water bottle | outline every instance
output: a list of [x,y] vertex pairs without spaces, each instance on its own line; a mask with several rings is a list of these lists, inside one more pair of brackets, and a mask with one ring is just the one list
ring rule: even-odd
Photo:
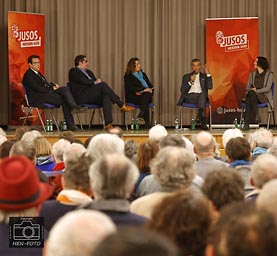
[[53,132],[53,123],[51,119],[49,121],[49,132]]
[[242,118],[240,126],[240,130],[241,128],[243,131],[245,124],[244,118]]
[[134,130],[135,128],[135,122],[134,118],[132,118],[131,123],[131,130]]
[[238,128],[238,122],[236,117],[234,120],[234,127],[237,128]]
[[178,130],[179,128],[179,120],[180,119],[176,118],[174,124],[175,122],[175,129]]
[[141,129],[140,128],[139,120],[137,118],[135,124],[135,129],[137,130]]
[[192,118],[191,121],[191,129],[194,130],[195,128],[195,119]]
[[45,131],[48,132],[49,132],[50,126],[49,120],[48,119],[46,120]]
[[63,122],[62,130],[65,131],[67,130],[67,125],[65,119]]

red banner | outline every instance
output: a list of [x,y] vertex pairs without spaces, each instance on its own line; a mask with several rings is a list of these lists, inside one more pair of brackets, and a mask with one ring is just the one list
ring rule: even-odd
[[[9,73],[10,96],[11,110],[11,125],[18,125],[22,124],[22,119],[25,115],[24,110],[24,106],[26,106],[24,95],[24,91],[21,83],[24,73],[29,67],[27,61],[29,56],[34,54],[40,56],[41,67],[41,71],[44,72],[44,38],[45,20],[45,16],[40,14],[23,13],[15,12],[8,12],[8,39]],[[28,123],[32,124],[37,122],[37,117],[33,111],[32,117],[28,119]]]
[[211,91],[210,98],[213,115],[213,124],[225,124],[232,123],[235,118],[239,118],[241,111],[241,101],[244,97],[247,80],[250,72],[253,68],[253,63],[258,55],[258,18],[231,18],[227,19],[206,19],[206,61],[213,78],[213,90]]

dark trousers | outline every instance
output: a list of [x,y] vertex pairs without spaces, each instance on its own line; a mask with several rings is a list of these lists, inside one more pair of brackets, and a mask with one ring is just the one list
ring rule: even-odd
[[68,126],[69,127],[74,125],[74,121],[73,117],[71,113],[72,108],[76,107],[76,103],[72,95],[68,89],[69,88],[63,87],[59,87],[59,88],[51,92],[46,94],[43,97],[43,101],[40,103],[49,103],[58,106],[62,105],[62,108],[65,120]]
[[82,99],[80,103],[85,104],[85,103],[90,104],[95,104],[103,107],[104,119],[106,125],[113,122],[112,114],[112,103],[116,104],[120,107],[124,106],[123,105],[122,101],[121,101],[119,96],[111,89],[107,83],[103,82],[100,83],[92,86],[85,90],[82,96],[81,97]]
[[258,113],[258,105],[260,102],[257,97],[256,93],[252,90],[250,90],[247,94],[245,99],[246,107],[244,115],[244,119],[246,124],[249,124],[251,115],[251,113],[254,113],[255,115],[255,117]]
[[144,93],[143,93],[139,96],[138,96],[131,102],[129,102],[140,106],[140,111],[138,117],[139,118],[143,118],[145,122],[145,126],[148,127],[150,127],[150,122],[149,107],[149,103],[153,102],[152,101],[152,94],[147,92]]
[[198,108],[203,110],[202,113],[202,117],[205,117],[206,115],[206,110],[205,112],[206,107],[207,99],[206,95],[203,93],[190,93],[184,96],[184,101],[185,103],[198,104]]

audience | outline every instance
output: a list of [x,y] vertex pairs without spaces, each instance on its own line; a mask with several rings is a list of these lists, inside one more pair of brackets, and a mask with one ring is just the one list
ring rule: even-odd
[[182,188],[187,188],[191,186],[195,175],[195,170],[193,166],[195,160],[191,153],[187,150],[183,148],[175,147],[165,147],[159,151],[156,157],[150,162],[151,171],[153,175],[152,182],[148,182],[146,187],[144,187],[146,195],[139,198],[132,202],[131,207],[131,212],[150,218],[154,208],[163,198],[178,190]]
[[225,130],[222,136],[222,143],[225,150],[226,148],[226,146],[228,142],[230,139],[239,137],[243,137],[243,135],[240,129],[236,128],[231,128],[233,129],[229,129]]
[[35,130],[30,130],[32,131],[25,132],[22,137],[21,140],[22,141],[24,141],[30,144],[33,144],[33,142],[36,137],[40,137],[43,136],[39,131]]
[[213,222],[216,222],[220,214],[221,209],[225,206],[234,202],[240,201],[244,201],[244,182],[242,178],[238,172],[230,168],[222,167],[223,168],[208,173],[206,177],[205,181],[202,187],[202,192],[208,199],[210,203],[210,210]]
[[117,226],[140,226],[146,223],[147,219],[141,216],[129,212],[129,204],[128,200],[130,197],[140,173],[134,163],[122,154],[116,154],[109,154],[98,159],[90,166],[89,173],[91,184],[91,186],[95,200],[83,207],[83,208],[98,210],[103,212],[109,216]]
[[71,143],[73,143],[75,140],[75,135],[73,131],[63,131],[61,134],[60,132],[59,139],[63,139],[67,140]]
[[277,235],[276,230],[277,228],[271,215],[265,211],[256,209],[253,205],[240,202],[231,205],[222,210],[219,220],[212,226],[208,239],[208,245],[206,251],[206,256],[255,256],[270,256],[277,255]]
[[11,148],[15,142],[13,141],[8,140],[4,142],[0,145],[0,159],[4,158],[10,155],[9,154]]
[[160,124],[158,124],[154,126],[149,130],[149,140],[152,140],[158,143],[159,143],[160,140],[164,137],[168,135],[168,133],[165,127]]
[[56,200],[51,200],[44,202],[42,206],[41,214],[44,218],[45,229],[50,230],[57,220],[66,213],[75,209],[79,206],[87,203],[92,201],[92,191],[90,185],[89,177],[88,173],[90,162],[84,155],[77,163],[72,162],[67,166],[62,176],[62,182],[63,190],[57,195]]
[[2,145],[6,140],[7,142],[7,140],[6,136],[0,134],[0,145]]
[[164,137],[159,141],[159,148],[161,149],[167,146],[179,147],[186,148],[186,144],[187,144],[185,140],[184,140],[182,136],[178,135],[168,135]]
[[23,135],[27,132],[31,131],[31,128],[28,126],[19,126],[21,127],[17,127],[15,131],[15,139],[16,141],[20,141],[21,140]]
[[[52,187],[45,183],[39,181],[35,168],[30,160],[23,156],[13,156],[3,159],[0,163],[0,239],[1,241],[0,246],[0,255],[42,255],[42,248],[34,248],[30,247],[22,249],[23,248],[9,248],[9,239],[11,227],[9,225],[10,217],[38,217],[41,203],[46,200],[52,195],[53,191]],[[44,232],[44,239],[47,239],[47,232]]]
[[97,211],[88,210],[84,210],[80,209],[66,214],[66,215],[59,219],[52,229],[49,236],[45,250],[45,256],[77,256],[75,255],[89,256],[93,255],[93,252],[99,243],[104,239],[110,234],[116,232],[116,227],[108,217],[104,214]]
[[172,242],[160,235],[151,231],[144,229],[126,228],[122,228],[118,230],[118,232],[110,235],[101,242],[94,250],[93,256],[156,256],[179,256],[177,247]]
[[254,203],[259,194],[259,193],[263,186],[265,184],[269,181],[277,178],[277,158],[270,154],[262,154],[254,161],[251,167],[250,180],[251,184],[253,185],[255,189],[247,195],[246,196],[246,200]]
[[228,164],[214,158],[215,154],[216,145],[215,144],[215,139],[210,133],[205,131],[201,131],[200,133],[196,134],[193,138],[194,151],[197,156],[198,160],[198,161],[195,162],[195,167],[197,171],[197,174],[204,179],[209,172],[213,170],[221,168],[223,166],[228,166]]
[[251,166],[252,162],[250,161],[251,157],[251,150],[249,142],[244,138],[240,137],[236,137],[229,140],[226,146],[225,150],[228,160],[230,163],[230,167],[232,167],[238,170],[244,181],[245,187],[244,185],[245,192],[246,194],[253,190],[254,189],[252,185],[250,183],[250,178]]
[[277,179],[273,179],[265,184],[260,192],[260,193],[256,201],[256,204],[259,209],[263,209],[273,214],[275,220],[276,226],[277,224]]
[[73,143],[68,146],[68,148],[64,151],[63,156],[63,158],[65,166],[65,167],[70,164],[79,162],[79,158],[80,159],[82,155],[86,154],[87,151],[86,148],[82,145],[78,143]]
[[120,138],[124,137],[123,136],[123,131],[119,126],[115,126],[115,127],[110,128],[108,131],[109,134],[113,134],[118,136]]
[[200,193],[187,189],[173,194],[173,195],[165,197],[155,208],[150,221],[148,225],[150,229],[164,235],[177,244],[180,250],[180,255],[190,255],[199,256],[204,255],[208,230],[210,226],[211,221],[208,202],[204,196]]
[[124,154],[124,141],[117,136],[118,135],[110,134],[98,134],[92,138],[88,146],[87,151],[87,155],[91,158],[93,162],[107,155],[108,154],[116,153],[120,154]]
[[37,137],[33,140],[33,144],[35,148],[36,156],[36,167],[43,172],[47,173],[48,172],[52,172],[55,165],[55,162],[52,156],[52,147],[51,145],[45,137],[41,136],[38,137]]
[[268,149],[272,146],[273,142],[273,135],[270,131],[265,129],[266,128],[261,128],[255,132],[253,136],[254,142],[254,148],[252,154],[252,161],[254,161],[257,157],[258,156],[267,152]]
[[124,144],[124,150],[126,157],[127,157],[134,162],[136,162],[137,154],[137,147],[138,147],[137,143],[133,140],[126,140]]
[[3,128],[0,127],[0,135],[6,137],[7,136],[5,130],[4,132]]

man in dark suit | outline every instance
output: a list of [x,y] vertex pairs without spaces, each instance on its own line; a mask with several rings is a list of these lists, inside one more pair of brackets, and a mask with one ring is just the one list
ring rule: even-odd
[[198,104],[199,110],[196,120],[196,123],[201,123],[201,129],[205,130],[207,129],[206,118],[206,105],[208,98],[208,90],[212,88],[212,79],[208,69],[206,65],[203,66],[205,72],[201,73],[201,63],[199,59],[195,59],[191,60],[192,72],[188,73],[183,76],[182,83],[180,91],[181,91],[181,96],[179,100],[177,105],[181,105],[183,102],[195,104]]
[[106,130],[113,128],[112,123],[112,107],[111,103],[115,103],[119,106],[122,111],[128,111],[133,110],[133,108],[124,104],[123,103],[118,95],[110,88],[108,84],[104,82],[100,79],[95,77],[92,71],[88,69],[88,61],[86,55],[79,55],[75,57],[75,67],[70,69],[69,74],[69,79],[70,89],[73,96],[78,104],[95,104],[103,107],[105,126]]
[[30,106],[42,107],[44,103],[48,103],[57,106],[62,106],[64,116],[69,130],[76,130],[77,128],[74,124],[74,120],[72,114],[80,110],[79,106],[76,103],[69,90],[65,87],[60,87],[58,84],[50,83],[47,80],[40,72],[40,60],[39,56],[35,55],[31,55],[28,59],[29,68],[24,74],[22,83],[26,91],[26,92]]

